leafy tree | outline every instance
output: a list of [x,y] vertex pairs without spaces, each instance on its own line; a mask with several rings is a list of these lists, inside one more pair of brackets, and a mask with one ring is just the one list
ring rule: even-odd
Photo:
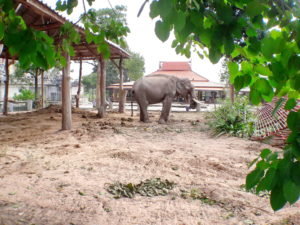
[[88,93],[91,91],[89,90],[96,89],[97,78],[97,74],[96,73],[92,73],[88,75],[83,77],[83,78],[82,82],[85,88],[85,91]]
[[[291,110],[296,106],[300,90],[300,2],[296,0],[280,0],[276,1],[260,0],[243,1],[239,0],[222,0],[218,1],[210,0],[202,1],[192,0],[188,1],[176,0],[172,1],[162,0],[152,0],[150,7],[150,18],[158,18],[154,31],[160,40],[165,41],[169,38],[170,32],[174,30],[175,38],[172,45],[176,52],[189,57],[192,47],[200,48],[199,55],[208,57],[212,63],[217,63],[223,55],[232,59],[228,64],[230,76],[230,81],[237,91],[250,85],[250,99],[252,103],[257,105],[263,100],[269,102],[276,96],[280,98],[287,95],[289,99],[285,105],[285,110]],[[268,149],[263,150],[254,170],[247,177],[245,186],[249,189],[256,187],[257,192],[266,190],[271,192],[270,202],[273,209],[277,210],[281,208],[288,202],[293,205],[300,197],[300,116],[300,110],[296,111],[290,111],[287,121],[288,126],[291,131],[282,155],[275,153]],[[240,58],[240,62],[232,61],[236,57]],[[280,100],[278,104],[284,102]]]
[[16,93],[13,98],[16,100],[22,100],[20,101],[24,100],[22,101],[27,100],[33,100],[35,97],[34,93],[30,90],[26,89],[21,89],[20,92],[21,93],[17,95]]
[[131,58],[126,60],[125,62],[124,69],[125,77],[127,77],[127,80],[136,80],[143,76],[143,75],[145,71],[145,64],[143,56],[142,56],[138,53],[130,52],[131,56]]
[[219,75],[221,83],[222,82],[226,82],[224,83],[229,84],[229,72],[227,64],[228,64],[228,59],[224,58],[226,59],[222,61],[222,63],[221,67],[222,67]]

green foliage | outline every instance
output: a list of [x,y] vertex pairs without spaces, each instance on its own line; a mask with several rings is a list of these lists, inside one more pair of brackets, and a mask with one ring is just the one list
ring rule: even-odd
[[24,101],[27,100],[33,100],[35,97],[34,93],[30,90],[26,89],[22,89],[21,91],[20,89],[20,94],[17,95],[16,93],[13,98],[14,98],[14,100]]
[[133,184],[131,183],[125,184],[118,182],[114,184],[110,184],[107,189],[107,190],[110,194],[114,195],[114,198],[119,198],[123,197],[132,198],[136,195],[134,194],[139,194],[142,196],[152,197],[155,196],[163,196],[168,194],[169,190],[171,190],[175,187],[175,183],[167,180],[162,180],[159,178],[154,178],[152,179],[148,179],[139,183],[140,184]]
[[105,59],[110,58],[110,51],[109,46],[105,40],[109,40],[121,45],[122,47],[126,47],[126,43],[124,38],[130,31],[127,25],[126,18],[126,7],[121,5],[114,8],[106,8],[97,10],[91,9],[86,13],[82,17],[82,21],[84,24],[87,42],[89,43],[93,42],[98,45],[97,51],[102,54]]
[[[300,2],[296,0],[283,1],[253,0],[246,1],[234,0],[229,1],[225,0],[215,1],[211,0],[203,1],[188,1],[176,0],[172,1],[162,0],[152,0],[150,7],[150,18],[158,18],[160,22],[156,30],[160,30],[162,25],[167,28],[163,31],[155,32],[162,41],[170,31],[174,31],[175,37],[172,46],[176,52],[187,56],[193,46],[197,46],[201,48],[199,55],[205,55],[214,63],[218,62],[223,55],[233,61],[237,57],[241,59],[242,63],[228,62],[230,77],[230,82],[238,89],[248,86],[250,87],[250,101],[256,105],[263,101],[271,102],[275,95],[280,98],[287,95],[289,99],[286,104],[286,109],[291,110],[295,105],[295,103],[300,97]],[[252,186],[259,183],[265,177],[272,181],[276,179],[281,180],[276,185],[271,187],[271,204],[274,210],[279,210],[288,200],[292,205],[294,196],[288,196],[285,190],[290,190],[297,193],[296,189],[300,187],[291,184],[291,176],[274,176],[274,172],[268,172],[269,168],[263,166],[249,175],[247,183]],[[291,131],[283,156],[275,162],[279,165],[286,164],[285,171],[292,167],[294,163],[299,163],[300,136],[299,119],[298,115],[300,111],[296,112],[291,111],[288,116],[288,124]],[[178,15],[182,15],[180,20],[173,19]],[[277,168],[276,166],[272,164],[272,168]]]
[[125,61],[124,66],[124,71],[127,76],[130,80],[136,80],[143,76],[145,69],[145,64],[143,56],[142,57],[139,53],[131,52],[130,53],[131,57]]
[[231,134],[230,135],[241,137],[251,137],[254,131],[254,116],[250,109],[249,103],[247,97],[245,96],[236,98],[235,103],[232,105],[230,101],[226,100],[213,112],[208,115],[209,120],[208,124],[213,130],[216,135]]
[[83,75],[82,82],[84,86],[84,90],[88,93],[91,91],[89,90],[96,89],[97,79],[97,74],[95,73],[91,73],[90,75],[84,76]]

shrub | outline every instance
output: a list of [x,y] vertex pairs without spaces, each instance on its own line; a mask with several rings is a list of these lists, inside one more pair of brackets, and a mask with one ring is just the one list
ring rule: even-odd
[[30,90],[26,89],[21,89],[20,92],[21,93],[17,95],[15,94],[13,98],[14,98],[14,100],[24,101],[25,100],[33,100],[35,97],[34,93]]
[[252,111],[251,111],[248,98],[245,96],[235,98],[234,104],[230,104],[232,103],[228,99],[221,103],[221,106],[217,108],[214,112],[208,114],[208,124],[213,130],[215,135],[219,136],[224,134],[228,134],[233,136],[242,137],[251,137],[254,131],[254,121],[255,117]]

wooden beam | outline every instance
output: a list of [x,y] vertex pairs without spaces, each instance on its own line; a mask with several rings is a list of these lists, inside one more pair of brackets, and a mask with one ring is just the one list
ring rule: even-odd
[[5,82],[5,89],[4,98],[3,111],[3,115],[8,115],[8,102],[9,86],[9,64],[8,60],[9,56],[8,55],[8,51],[6,51],[5,68],[6,77]]
[[81,86],[82,72],[82,58],[80,58],[80,62],[79,73],[78,88],[76,98],[76,108],[79,108],[80,94],[81,90]]
[[47,31],[60,28],[61,24],[59,23],[51,23],[49,24],[44,24],[34,25],[30,25],[30,27],[36,30],[43,31]]
[[72,115],[71,102],[70,83],[70,55],[66,53],[64,53],[64,57],[66,58],[67,63],[65,67],[63,69],[62,90],[62,130],[71,130],[72,126]]

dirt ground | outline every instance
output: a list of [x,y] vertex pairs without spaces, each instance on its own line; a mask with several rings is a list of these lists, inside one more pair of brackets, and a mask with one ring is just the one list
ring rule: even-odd
[[[287,206],[279,212],[273,213],[266,195],[258,196],[244,189],[245,176],[249,171],[247,166],[259,153],[261,149],[270,146],[256,142],[232,137],[212,137],[204,123],[204,114],[192,112],[171,113],[171,122],[166,125],[158,125],[158,112],[151,112],[151,123],[145,124],[139,122],[137,113],[132,117],[128,114],[109,113],[105,119],[99,119],[91,112],[78,111],[73,114],[73,129],[69,131],[61,131],[61,116],[57,108],[54,107],[37,112],[18,114],[0,118],[0,224],[6,225],[17,224],[54,225],[58,224],[77,225],[142,225],[146,224],[161,225],[240,224],[300,224],[300,206],[299,202],[293,206]],[[166,196],[148,197],[137,195],[133,198],[123,198],[115,199],[106,189],[108,185],[117,182],[136,184],[147,179],[154,178],[166,179],[177,184]]]

